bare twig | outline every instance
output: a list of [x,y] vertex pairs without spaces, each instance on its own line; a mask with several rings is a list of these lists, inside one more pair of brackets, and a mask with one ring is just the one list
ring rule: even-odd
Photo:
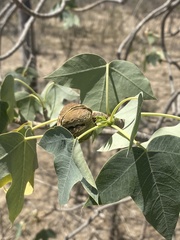
[[[165,42],[165,24],[167,19],[171,12],[172,12],[173,8],[169,8],[167,12],[164,16],[162,20],[161,27],[161,44],[162,50],[166,59],[168,63],[169,80],[169,82],[171,90],[171,94],[173,94],[175,90],[174,88],[174,84],[172,70],[170,60],[171,62],[171,59],[167,51],[166,45]],[[172,107],[173,110],[171,111],[175,112],[175,105],[173,102]]]
[[[0,26],[0,56],[1,54],[1,49],[2,37],[2,33],[4,28],[6,24],[12,16],[15,11],[16,11],[17,7],[13,4],[8,5],[7,3],[8,6],[6,7],[7,8],[1,11],[1,15],[2,17],[5,13],[4,19],[2,21],[1,19]],[[0,82],[2,82],[1,75],[1,62],[0,65]]]
[[[166,21],[168,17],[176,6],[170,6],[167,11],[165,15],[163,17],[161,24],[161,44],[162,50],[166,60],[167,60],[168,64],[169,80],[171,91],[171,93],[172,95],[175,91],[174,83],[173,78],[172,70],[171,65],[172,63],[170,55],[169,55],[166,47],[165,38],[165,27]],[[176,112],[175,107],[175,105],[172,101],[172,106],[173,110],[172,110],[174,114]]]
[[[14,46],[13,46],[11,50],[10,50],[6,53],[5,54],[0,56],[0,60],[3,60],[9,57],[15,52],[19,49],[25,40],[25,38],[32,24],[35,20],[35,17],[33,16],[31,16],[27,22],[24,29],[21,34],[18,40]],[[40,0],[35,10],[35,12],[38,12],[43,5],[45,1],[46,0]]]
[[180,26],[176,31],[172,32],[171,30],[170,34],[170,37],[175,36],[180,32]]
[[135,16],[136,16],[138,10],[143,2],[143,0],[139,0],[136,5],[133,11],[132,15]]
[[74,8],[71,10],[78,12],[83,12],[91,9],[103,3],[109,3],[107,2],[113,3],[117,3],[122,4],[127,0],[100,0],[96,2],[88,5],[84,7],[80,8]]
[[72,207],[64,208],[66,207],[60,208],[56,208],[55,206],[55,210],[58,211],[63,212],[61,211],[67,212],[74,211],[83,207],[84,205],[84,203],[79,203],[81,204],[78,204]]
[[171,58],[170,57],[167,50],[165,42],[165,24],[168,17],[172,11],[173,11],[174,7],[170,7],[167,11],[165,15],[163,17],[161,24],[161,44],[162,50],[167,61],[168,61],[169,65],[170,65]]
[[[47,18],[55,17],[56,16],[60,14],[64,9],[66,5],[67,0],[63,0],[60,7],[56,12],[52,13],[38,13],[42,5],[44,4],[45,0],[40,0],[35,10],[34,11],[25,6],[23,3],[18,0],[13,0],[13,1],[18,7],[23,9],[27,13],[31,15],[31,16],[26,24],[24,29],[15,45],[12,48],[12,49],[7,52],[3,55],[0,55],[0,60],[3,60],[9,57],[20,48],[24,41],[29,29],[34,21],[36,17]],[[97,1],[97,2],[87,6],[85,8],[73,9],[76,11],[85,11],[86,8],[88,10],[102,3],[108,2],[121,3],[122,3],[126,0],[100,0],[102,1]]]
[[0,14],[0,18],[4,17],[4,16],[14,4],[12,3],[14,2],[9,1],[11,2],[9,2],[1,9]]
[[[135,28],[124,40],[120,45],[118,49],[117,54],[118,59],[127,59],[128,55],[130,51],[130,49],[134,40],[136,36],[136,35],[145,24],[152,19],[153,19],[161,15],[166,12],[169,7],[177,6],[180,2],[180,0],[172,1],[174,0],[167,0],[164,4],[159,7],[155,9],[151,12],[144,18],[143,18]],[[125,53],[123,58],[121,55],[122,55],[122,51],[125,47],[126,47]]]
[[4,18],[1,22],[0,24],[0,28],[1,34],[5,26],[9,20],[12,16],[15,11],[16,11],[17,7],[16,5],[11,5],[8,9]]
[[34,11],[30,9],[24,4],[18,0],[13,0],[16,5],[20,8],[24,10],[26,13],[34,17],[39,18],[50,18],[58,16],[64,9],[66,5],[66,0],[62,0],[61,5],[55,12],[47,13],[37,13],[37,11]]
[[110,204],[108,204],[104,206],[99,207],[96,211],[94,215],[90,216],[86,221],[72,232],[65,237],[65,238],[63,239],[68,240],[72,238],[77,234],[83,230],[83,229],[87,227],[100,215],[102,211],[108,208],[118,204],[130,201],[131,199],[132,198],[129,197],[125,198],[117,202]]
[[[59,16],[59,14],[63,11],[66,6],[66,2],[68,2],[67,0],[63,0],[61,3],[61,6],[55,12],[49,13],[37,13],[26,7],[23,3],[18,0],[13,0],[16,5],[20,8],[21,8],[27,13],[32,16],[39,18],[50,18],[54,17]],[[89,10],[103,3],[109,3],[107,2],[113,3],[117,3],[122,4],[127,0],[100,0],[96,2],[88,5],[84,7],[80,8],[73,8],[72,10],[76,12],[81,12]]]
[[[177,98],[180,94],[180,91],[176,92],[172,95],[164,109],[163,113],[167,113],[172,104]],[[155,130],[159,129],[161,126],[163,122],[163,119],[165,118],[162,117],[160,118],[159,119],[156,125]]]

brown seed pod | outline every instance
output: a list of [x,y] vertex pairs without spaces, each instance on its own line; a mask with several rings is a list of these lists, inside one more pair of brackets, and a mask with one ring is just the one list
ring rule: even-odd
[[[57,124],[58,126],[62,126],[66,128],[71,132],[74,137],[78,137],[79,136],[86,131],[91,128],[95,126],[95,122],[93,120],[92,114],[92,110],[86,106],[82,104],[73,103],[69,103],[62,109],[59,115],[58,121]],[[87,135],[80,141],[86,140],[88,138],[89,138],[92,133],[91,133]]]

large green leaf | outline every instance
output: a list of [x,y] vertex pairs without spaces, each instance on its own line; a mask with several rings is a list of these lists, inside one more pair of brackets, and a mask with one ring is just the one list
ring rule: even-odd
[[[129,62],[120,60],[116,60],[107,65],[106,61],[99,56],[92,54],[82,54],[74,57],[70,59],[66,62],[58,69],[46,77],[48,79],[52,79],[56,81],[61,85],[64,85],[73,88],[80,89],[80,94],[81,102],[85,104],[95,110],[103,112],[106,112],[106,82],[108,86],[109,99],[108,97],[109,110],[112,111],[115,106],[123,99],[126,97],[134,96],[143,91],[144,99],[154,99],[154,97],[148,80],[137,67],[133,64]],[[109,71],[108,80],[106,77],[106,71]]]
[[[125,197],[132,195],[136,194],[135,193],[138,189],[138,182],[136,166],[134,161],[134,157],[132,152],[130,152],[127,157],[127,149],[124,149],[119,152],[109,159],[107,163],[104,165],[99,174],[96,180],[96,184],[98,189],[99,195],[99,203],[102,204],[106,204],[115,202],[120,200]],[[90,197],[90,199],[87,204],[87,205],[94,204],[93,200]]]
[[56,172],[58,179],[59,201],[61,205],[66,204],[69,198],[69,195],[72,188],[77,182],[81,181],[83,185],[86,189],[92,198],[97,202],[98,198],[96,186],[90,171],[85,161],[79,144],[74,139],[71,133],[66,129],[62,127],[54,127],[47,131],[44,135],[39,144],[42,147],[47,151],[54,155],[54,164]]
[[14,80],[12,76],[11,75],[7,75],[3,82],[1,87],[0,98],[1,100],[8,103],[8,107],[7,112],[9,119],[10,123],[13,120],[14,114],[15,99],[14,94]]
[[28,182],[33,183],[34,172],[37,167],[36,144],[36,140],[26,140],[26,137],[34,135],[31,130],[28,126],[25,132],[25,136],[19,132],[11,132],[0,135],[0,179],[9,178],[9,174],[11,175],[12,181],[11,185],[7,192],[6,198],[9,211],[9,217],[12,223],[21,211],[23,206],[25,189]]
[[40,108],[40,104],[36,97],[32,94],[30,94],[27,92],[23,91],[19,91],[18,93],[17,91],[15,95],[17,103],[17,107],[19,108],[20,113],[26,121],[27,120],[33,121],[35,118],[36,114]]
[[140,188],[142,195],[141,199],[137,193],[133,197],[135,201],[141,208],[148,222],[163,236],[168,240],[171,240],[174,232],[175,227],[179,217],[180,205],[180,148],[179,141],[180,143],[180,138],[173,136],[165,135],[167,136],[161,136],[153,139],[148,146],[148,151],[146,152],[139,148],[133,148],[136,161],[139,183]]
[[[127,196],[131,196],[142,211],[148,222],[163,236],[168,240],[172,239],[175,227],[179,217],[180,205],[180,146],[179,148],[180,137],[165,135],[164,136],[160,136],[153,139],[148,146],[147,151],[138,147],[133,147],[133,155],[131,150],[128,156],[127,153],[127,149],[122,150],[115,155],[104,165],[97,178],[96,183],[99,193],[99,204],[105,204],[115,202]],[[87,205],[95,204],[92,198],[90,198]]]
[[70,101],[78,100],[79,98],[79,94],[70,88],[69,87],[61,86],[56,83],[52,82],[50,82],[45,88],[41,94],[44,100],[46,108],[47,109],[49,118],[52,119],[57,118],[59,114],[61,109],[63,108],[65,100]]
[[8,103],[0,100],[0,133],[2,133],[6,128],[8,124],[8,120],[9,120],[7,112],[8,106],[9,106]]

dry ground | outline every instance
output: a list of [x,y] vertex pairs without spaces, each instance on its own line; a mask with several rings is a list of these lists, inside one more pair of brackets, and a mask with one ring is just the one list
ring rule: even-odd
[[[82,209],[82,204],[85,200],[86,196],[82,188],[78,185],[73,189],[70,200],[67,206],[60,208],[58,202],[57,181],[54,170],[52,157],[45,152],[38,146],[39,166],[35,176],[35,189],[33,195],[26,197],[23,210],[13,226],[9,223],[6,209],[4,192],[0,190],[1,197],[0,202],[0,240],[18,240],[49,239],[48,237],[44,238],[40,238],[39,232],[51,234],[51,238],[60,239],[68,239],[73,231],[84,224],[86,227],[70,239],[82,240],[84,239],[91,240],[159,240],[163,239],[152,227],[147,224],[142,214],[132,200],[127,199],[127,202],[112,206],[97,213],[97,207]],[[37,20],[35,27],[36,31],[37,61],[37,66],[40,77],[39,89],[42,89],[45,83],[42,77],[54,70],[70,57],[80,53],[88,52],[98,54],[108,61],[116,59],[116,51],[120,42],[123,40],[138,20],[152,8],[147,2],[141,5],[142,11],[139,11],[136,7],[139,1],[135,1],[133,7],[132,4],[122,6],[112,5],[98,7],[95,11],[91,11],[80,14],[81,26],[68,30],[64,30],[61,23],[58,19],[46,20]],[[163,111],[171,93],[168,77],[168,71],[166,63],[155,67],[149,65],[145,74],[150,80],[155,94],[158,99],[155,103],[148,103],[145,107],[152,111]],[[107,154],[100,154],[95,151],[104,140],[100,139],[92,145],[88,140],[83,148],[87,160],[95,176],[104,163],[107,159]],[[152,49],[147,42],[143,34],[144,28],[138,36],[136,41],[133,46],[133,51],[129,59],[141,67],[144,56],[143,51]],[[2,62],[2,75],[11,70],[21,65],[21,60],[19,52],[8,59]],[[14,36],[11,37],[13,26],[11,26],[11,32],[7,30],[2,50],[5,51],[11,46]],[[168,41],[168,46],[172,51],[174,57],[179,57],[179,47],[177,39],[174,41]],[[174,84],[176,89],[180,89],[179,72],[173,67]],[[159,34],[159,30],[158,19],[145,26]],[[176,233],[176,239],[180,239],[180,223],[178,223]],[[155,47],[160,50],[159,40]],[[155,5],[164,1],[156,1]],[[174,22],[178,21],[176,16]]]

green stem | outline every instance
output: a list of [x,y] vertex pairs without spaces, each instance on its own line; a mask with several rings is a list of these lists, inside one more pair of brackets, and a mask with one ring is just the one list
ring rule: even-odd
[[112,124],[111,127],[119,131],[118,132],[118,133],[125,138],[130,141],[130,136],[123,130],[116,125]]
[[148,116],[155,117],[159,117],[170,118],[180,121],[180,117],[174,115],[161,113],[146,112],[142,112],[141,115],[141,116],[146,117],[150,117]]
[[44,104],[42,100],[36,92],[27,84],[23,81],[19,79],[15,78],[14,79],[14,80],[20,83],[26,87],[28,89],[36,96],[40,103],[44,110],[45,107]]
[[137,97],[130,97],[128,98],[123,99],[117,106],[116,104],[116,106],[113,110],[110,117],[109,121],[112,122],[114,117],[114,116],[120,107],[121,106],[125,103],[131,100],[137,100]]
[[26,140],[26,141],[36,139],[42,138],[44,136],[42,135],[37,135],[35,136],[31,136],[23,138]]
[[52,119],[45,122],[41,123],[36,126],[33,127],[32,130],[35,130],[46,125],[49,125],[50,123],[57,122],[58,118],[54,118],[56,119]]
[[[119,131],[118,132],[118,133],[125,138],[130,141],[130,136],[123,130],[117,126],[115,125],[111,125],[111,127]],[[140,144],[141,143],[135,140],[133,140],[133,143],[138,147],[143,148],[141,149],[147,150]]]
[[14,80],[20,83],[30,90],[34,95],[37,95],[37,93],[27,84],[23,81],[19,79],[15,78]]
[[25,78],[25,75],[28,69],[28,67],[25,67],[22,73],[22,74]]
[[98,125],[91,128],[83,133],[79,136],[76,138],[79,140],[84,137],[84,136],[97,129],[101,128],[105,126],[105,124],[100,124],[102,125]]
[[40,97],[35,96],[37,95],[32,94],[28,95],[36,99],[41,105],[42,106],[41,102],[39,98]]
[[109,108],[109,65],[107,62],[106,67],[106,111],[107,115],[110,113]]

